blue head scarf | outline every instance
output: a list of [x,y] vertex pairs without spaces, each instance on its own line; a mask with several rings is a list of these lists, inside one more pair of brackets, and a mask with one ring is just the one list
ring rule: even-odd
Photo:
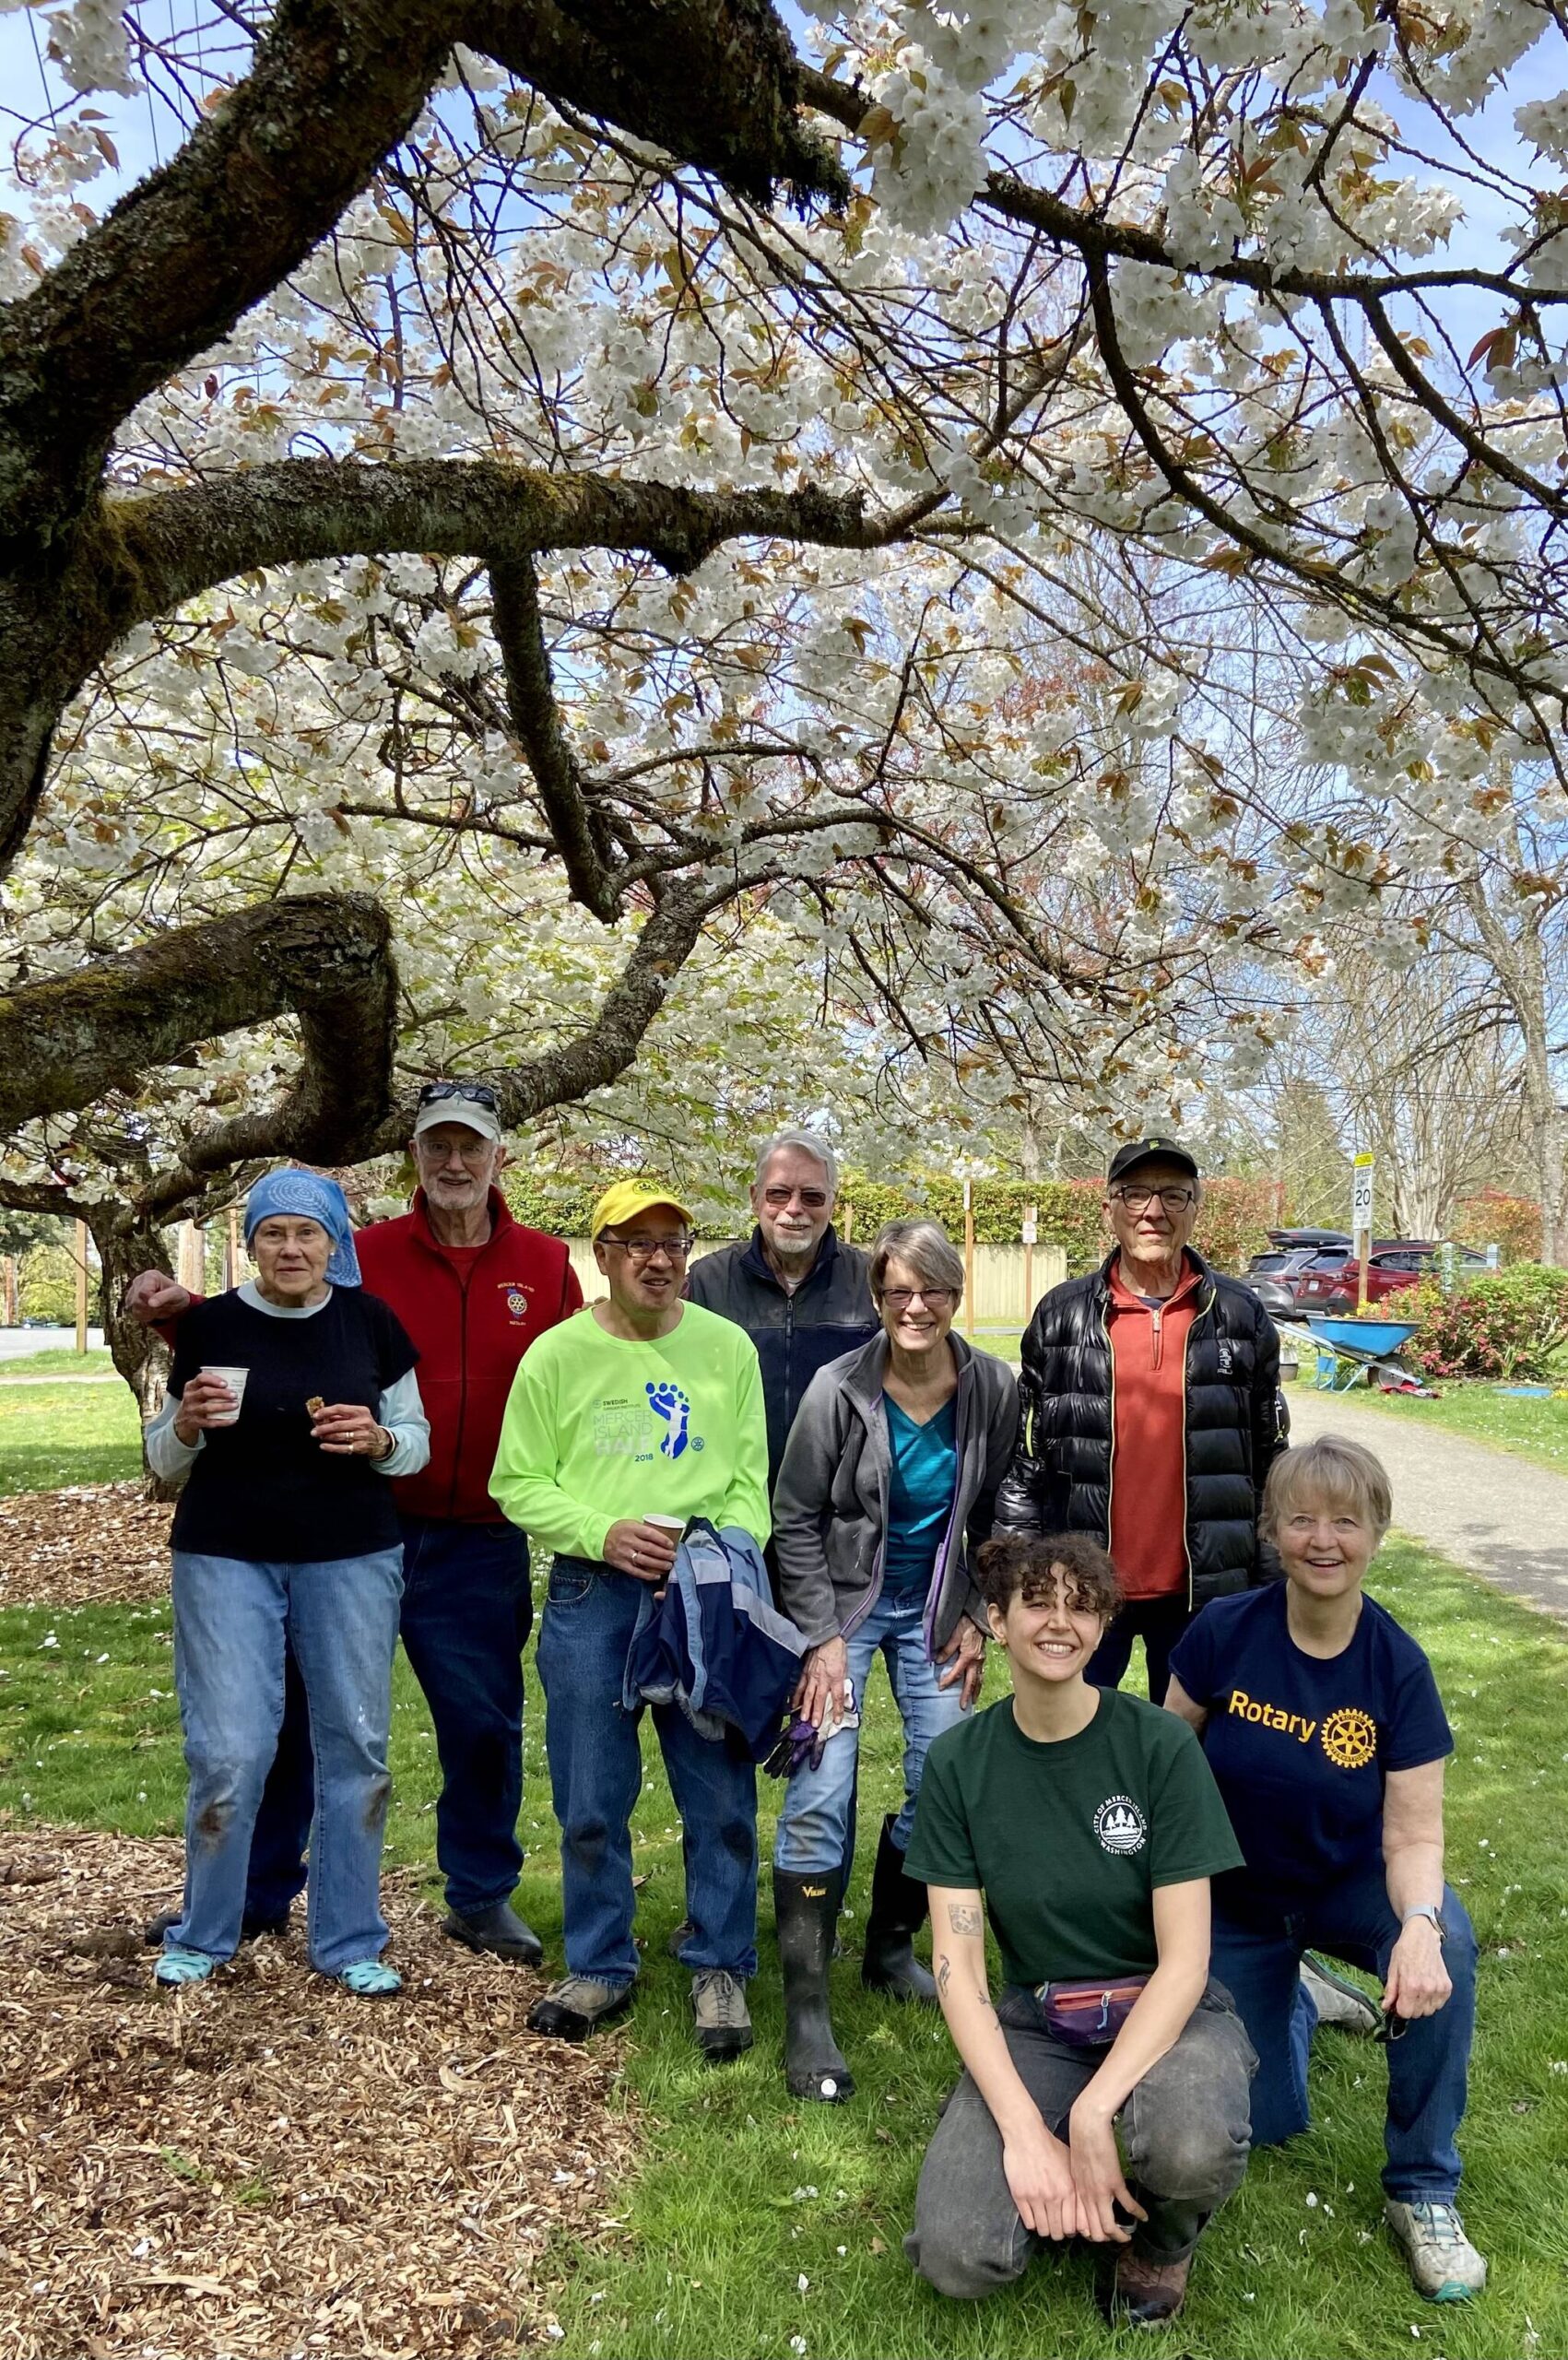
[[244,1238],[248,1249],[260,1221],[272,1216],[289,1215],[312,1219],[326,1232],[333,1245],[324,1277],[336,1287],[359,1287],[362,1282],[347,1199],[337,1181],[301,1170],[281,1169],[265,1175],[249,1192],[244,1210]]

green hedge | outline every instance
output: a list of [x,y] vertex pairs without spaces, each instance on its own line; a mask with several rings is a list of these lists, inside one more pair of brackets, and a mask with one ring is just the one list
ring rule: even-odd
[[[1018,1182],[985,1179],[973,1184],[976,1243],[1017,1245],[1026,1206],[1037,1206],[1040,1244],[1062,1246],[1073,1273],[1093,1268],[1108,1250],[1099,1210],[1104,1186],[1098,1180]],[[916,1183],[886,1184],[846,1173],[840,1189],[840,1226],[848,1221],[855,1240],[867,1244],[885,1222],[923,1211],[940,1221],[956,1242],[963,1233],[963,1183],[936,1175]],[[1271,1182],[1220,1178],[1207,1185],[1195,1243],[1220,1269],[1240,1270],[1253,1253],[1264,1250],[1275,1203]],[[518,1167],[506,1172],[501,1184],[516,1218],[556,1235],[586,1237],[592,1206],[607,1180],[598,1176],[573,1181],[537,1175]],[[701,1225],[700,1235],[719,1240],[741,1233],[745,1207],[737,1207],[736,1220]]]
[[1418,1316],[1421,1323],[1411,1347],[1423,1375],[1435,1379],[1548,1382],[1560,1371],[1561,1357],[1568,1344],[1568,1271],[1524,1262],[1495,1275],[1467,1278],[1461,1289],[1446,1298],[1436,1281],[1428,1280],[1397,1297],[1400,1316]]

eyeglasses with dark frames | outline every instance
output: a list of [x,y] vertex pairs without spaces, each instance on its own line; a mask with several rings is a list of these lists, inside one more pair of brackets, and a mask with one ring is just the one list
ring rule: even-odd
[[1159,1188],[1131,1185],[1119,1185],[1110,1189],[1111,1196],[1124,1204],[1130,1212],[1143,1211],[1156,1197],[1167,1211],[1174,1213],[1184,1210],[1195,1201],[1195,1191],[1189,1186],[1170,1186]]

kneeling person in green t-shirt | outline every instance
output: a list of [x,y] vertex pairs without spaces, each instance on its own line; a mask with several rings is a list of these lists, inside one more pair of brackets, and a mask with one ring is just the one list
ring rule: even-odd
[[[1206,2220],[1242,2180],[1249,2150],[1249,2082],[1256,2061],[1228,1994],[1208,1980],[1209,1880],[1242,1858],[1201,1748],[1172,1740],[1171,1716],[1121,1691],[1090,1686],[1083,1673],[1121,1601],[1113,1562],[1085,1535],[998,1537],[978,1552],[977,1573],[993,1634],[1008,1652],[1014,1694],[936,1740],[927,1759],[907,1865],[929,1888],[937,1995],[965,2070],[924,2158],[908,2258],[940,2292],[976,2299],[1020,2277],[1042,2242],[1080,2236],[1118,2248],[1107,2314],[1155,2325],[1181,2309],[1192,2252]],[[995,2008],[988,1993],[982,1895],[1007,1980]]]

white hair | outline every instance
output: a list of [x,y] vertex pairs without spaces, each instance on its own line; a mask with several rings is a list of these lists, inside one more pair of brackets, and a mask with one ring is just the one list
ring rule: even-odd
[[836,1194],[839,1175],[837,1161],[832,1149],[820,1136],[804,1129],[792,1127],[781,1130],[768,1140],[759,1152],[755,1185],[761,1186],[768,1164],[773,1156],[782,1150],[792,1150],[806,1153],[822,1167],[829,1194]]

